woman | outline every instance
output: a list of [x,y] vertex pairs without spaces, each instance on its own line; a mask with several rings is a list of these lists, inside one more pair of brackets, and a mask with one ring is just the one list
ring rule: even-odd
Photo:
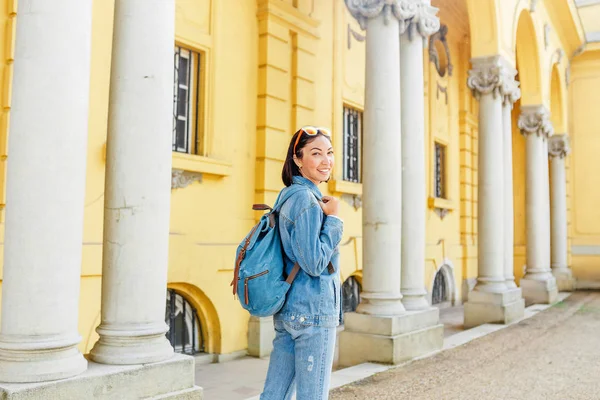
[[337,217],[339,203],[336,198],[322,195],[317,186],[321,183],[329,180],[334,163],[333,150],[329,132],[324,128],[304,127],[294,134],[290,143],[282,173],[282,178],[287,190],[293,185],[300,185],[307,188],[292,195],[283,205],[279,214],[279,227],[285,255],[286,273],[290,273],[296,262],[301,268],[290,289],[283,307],[273,318],[276,333],[264,390],[260,398],[264,400],[290,400],[296,386],[297,400],[314,400],[327,399],[334,353],[337,326],[341,323],[341,297],[339,270],[339,254],[338,245],[342,237],[343,221]]

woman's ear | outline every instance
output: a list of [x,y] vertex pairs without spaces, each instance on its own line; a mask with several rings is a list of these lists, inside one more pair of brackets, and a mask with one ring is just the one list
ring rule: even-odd
[[295,154],[293,157],[294,164],[295,163],[300,170],[302,167],[302,165],[296,156]]

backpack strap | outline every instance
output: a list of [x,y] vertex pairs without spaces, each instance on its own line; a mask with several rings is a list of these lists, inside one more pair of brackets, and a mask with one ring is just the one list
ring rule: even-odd
[[241,263],[245,256],[246,250],[250,243],[252,237],[260,224],[256,224],[253,228],[250,233],[245,240],[244,246],[240,251],[237,258],[234,272],[234,276],[230,286],[233,286],[233,293],[234,297],[237,293],[238,285],[239,272]]

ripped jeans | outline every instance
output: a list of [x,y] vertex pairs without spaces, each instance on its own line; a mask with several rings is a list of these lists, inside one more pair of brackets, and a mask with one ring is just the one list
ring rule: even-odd
[[288,322],[277,320],[274,322],[276,334],[274,341],[264,390],[260,397],[261,400],[290,400],[296,387],[297,391],[296,400],[328,400],[328,394],[335,347],[336,333],[336,327],[329,328]]

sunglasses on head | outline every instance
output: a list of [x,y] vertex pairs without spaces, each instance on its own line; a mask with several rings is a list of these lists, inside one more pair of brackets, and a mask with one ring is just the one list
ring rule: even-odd
[[310,136],[314,136],[320,133],[326,136],[331,136],[331,135],[330,131],[326,128],[322,127],[306,126],[299,129],[296,140],[293,149],[293,154],[297,153],[296,152],[296,148],[303,133],[305,133]]

